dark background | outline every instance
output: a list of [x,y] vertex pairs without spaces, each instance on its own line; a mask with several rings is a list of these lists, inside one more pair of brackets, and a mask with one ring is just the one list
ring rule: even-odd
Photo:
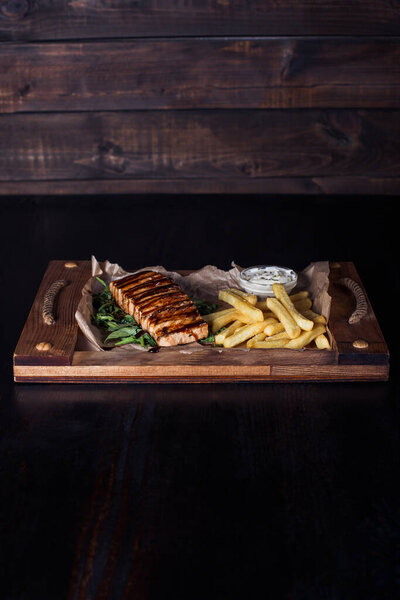
[[[395,197],[174,196],[128,196],[18,197],[1,199],[2,373],[0,412],[1,597],[8,600],[158,598],[211,598],[217,600],[261,596],[285,600],[358,599],[392,600],[398,595],[400,528],[398,484],[399,458],[397,378],[398,232]],[[49,259],[88,259],[93,252],[99,259],[117,261],[126,268],[162,263],[167,269],[198,268],[209,262],[227,270],[232,259],[244,266],[256,263],[278,263],[301,269],[314,259],[354,260],[393,354],[389,383],[326,384],[127,385],[104,386],[12,384],[11,365],[12,352]]]

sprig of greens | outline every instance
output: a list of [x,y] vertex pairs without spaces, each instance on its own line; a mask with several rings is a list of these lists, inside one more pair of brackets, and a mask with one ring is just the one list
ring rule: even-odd
[[215,336],[217,335],[226,329],[226,327],[223,327],[214,334],[215,333],[212,333],[210,326],[209,328],[209,334],[207,338],[204,338],[199,342],[203,345],[211,345],[216,346],[215,340]]
[[213,303],[208,303],[203,300],[196,300],[192,299],[198,309],[200,315],[206,315],[211,313],[215,311],[217,307],[217,304]]

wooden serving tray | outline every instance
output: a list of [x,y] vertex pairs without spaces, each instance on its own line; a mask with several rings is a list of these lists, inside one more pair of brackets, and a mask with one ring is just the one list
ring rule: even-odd
[[[124,351],[112,353],[108,352],[79,350],[79,330],[75,317],[83,286],[91,275],[91,261],[50,261],[14,353],[14,377],[16,382],[63,382],[68,383],[183,382],[192,383],[197,382],[258,381],[266,382],[339,381],[360,381],[387,380],[389,372],[389,352],[373,311],[354,265],[350,262],[330,262],[330,292],[332,303],[329,325],[333,338],[332,350],[253,349],[249,351],[235,348],[221,352],[218,348],[199,347],[198,352],[173,354],[166,348],[157,353]],[[53,311],[56,322],[49,324],[51,316],[44,320],[43,305],[50,287],[59,279],[69,282],[56,296]],[[343,278],[348,278],[358,284],[365,315],[359,322],[349,324],[348,319],[354,310],[356,303],[353,293],[343,285]],[[251,364],[243,364],[244,351],[251,359]]]

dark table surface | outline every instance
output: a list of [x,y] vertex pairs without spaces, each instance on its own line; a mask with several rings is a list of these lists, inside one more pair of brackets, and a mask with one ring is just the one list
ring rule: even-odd
[[[395,599],[400,593],[399,418],[397,376],[397,331],[393,314],[399,292],[396,222],[392,215],[398,198],[322,198],[205,197],[167,198],[6,198],[1,200],[2,368],[0,391],[0,530],[0,596],[6,600],[111,599],[201,599],[266,598],[292,600]],[[130,267],[160,263],[169,268],[198,268],[210,262],[227,269],[232,259],[243,266],[262,262],[286,264],[300,269],[313,259],[354,260],[364,283],[392,352],[391,375],[389,383],[301,384],[148,385],[85,386],[12,384],[11,355],[48,260],[87,258],[93,253]]]

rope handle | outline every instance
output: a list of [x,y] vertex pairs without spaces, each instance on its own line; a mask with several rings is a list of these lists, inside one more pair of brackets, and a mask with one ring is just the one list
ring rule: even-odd
[[354,295],[356,300],[356,307],[354,311],[350,316],[348,320],[348,324],[353,324],[357,323],[367,315],[368,310],[368,306],[366,298],[364,293],[360,286],[352,279],[348,277],[339,280],[339,283],[343,285],[349,289]]
[[68,282],[65,280],[56,280],[49,288],[46,293],[44,297],[42,309],[42,315],[44,323],[48,325],[54,325],[56,321],[53,310],[54,310],[54,305],[55,299],[58,293]]

